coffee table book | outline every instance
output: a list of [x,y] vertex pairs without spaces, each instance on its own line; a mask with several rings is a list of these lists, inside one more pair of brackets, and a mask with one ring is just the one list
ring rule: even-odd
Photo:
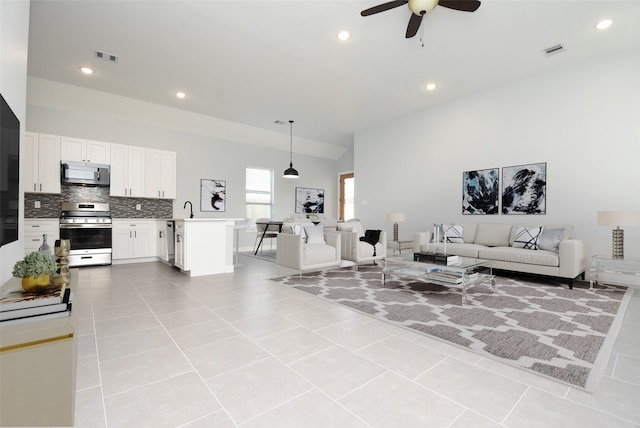
[[460,262],[460,257],[456,255],[448,255],[443,253],[421,252],[414,252],[414,261],[421,262],[426,262],[447,265],[453,265]]
[[30,308],[51,305],[55,305],[70,302],[71,294],[71,289],[64,286],[53,286],[45,292],[35,293],[28,293],[14,283],[12,288],[8,284],[2,287],[0,295],[0,312],[12,311],[20,309]]

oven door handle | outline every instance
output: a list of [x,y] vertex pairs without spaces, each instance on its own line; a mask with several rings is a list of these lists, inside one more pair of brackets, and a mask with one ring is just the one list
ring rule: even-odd
[[102,229],[111,229],[113,225],[109,224],[91,224],[82,223],[78,224],[60,224],[60,229],[79,229],[83,228]]

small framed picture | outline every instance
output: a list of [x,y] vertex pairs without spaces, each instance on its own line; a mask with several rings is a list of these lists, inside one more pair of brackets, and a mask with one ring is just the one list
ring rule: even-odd
[[200,210],[203,212],[225,212],[226,208],[226,181],[224,180],[201,179],[201,199]]
[[295,213],[312,214],[324,214],[324,189],[300,187],[296,187],[296,200]]
[[547,167],[547,163],[536,163],[502,168],[502,214],[546,214],[546,199]]
[[499,168],[493,168],[489,169],[468,171],[463,172],[462,214],[499,214]]

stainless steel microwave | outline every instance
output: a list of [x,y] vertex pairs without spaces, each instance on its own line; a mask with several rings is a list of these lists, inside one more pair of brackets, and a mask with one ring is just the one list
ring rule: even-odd
[[71,184],[93,186],[110,186],[110,170],[109,165],[103,164],[95,164],[82,162],[68,161],[61,161],[61,184]]

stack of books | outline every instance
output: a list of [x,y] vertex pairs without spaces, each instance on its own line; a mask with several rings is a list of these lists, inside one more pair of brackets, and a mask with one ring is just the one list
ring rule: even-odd
[[425,276],[427,279],[431,279],[437,281],[454,284],[461,284],[463,281],[463,275],[453,272],[449,272],[434,270],[435,271],[426,272]]
[[449,255],[441,253],[421,252],[414,252],[414,261],[422,262],[426,262],[438,264],[449,265],[454,265],[460,263],[460,257],[456,255]]
[[36,293],[27,293],[22,288],[18,288],[3,290],[3,294],[0,297],[0,324],[1,326],[31,321],[32,320],[41,320],[69,316],[71,311],[72,297],[71,289],[64,286],[53,286],[46,290]]

